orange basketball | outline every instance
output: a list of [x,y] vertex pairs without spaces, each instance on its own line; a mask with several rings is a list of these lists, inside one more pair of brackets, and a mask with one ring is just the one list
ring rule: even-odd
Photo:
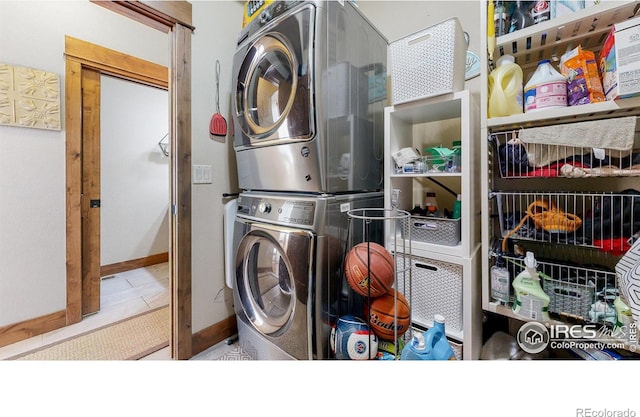
[[374,298],[385,294],[392,286],[394,282],[394,259],[390,252],[386,250],[383,246],[373,242],[363,242],[353,247],[347,254],[345,258],[345,274],[348,283],[353,290],[361,295]]
[[[405,333],[410,326],[410,306],[407,300],[401,292],[395,293],[392,288],[384,295],[371,300],[370,306],[364,305],[364,317],[369,316],[369,324],[374,333],[381,339],[388,340],[394,340],[396,325],[398,338]],[[395,294],[397,294],[397,318],[396,313]]]

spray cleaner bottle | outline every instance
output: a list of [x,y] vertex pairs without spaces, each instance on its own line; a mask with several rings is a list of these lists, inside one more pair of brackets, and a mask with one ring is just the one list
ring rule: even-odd
[[613,329],[612,334],[613,337],[624,337],[629,335],[630,326],[629,325],[632,320],[632,313],[628,305],[624,302],[620,296],[617,296],[614,301],[614,306],[616,313],[616,322]]
[[548,307],[550,303],[550,298],[543,290],[541,286],[539,274],[536,269],[537,265],[533,252],[527,251],[525,259],[525,269],[514,279],[513,284],[515,295],[515,301],[513,305],[513,311],[514,313],[532,320],[543,321],[549,321],[550,319],[548,311]]

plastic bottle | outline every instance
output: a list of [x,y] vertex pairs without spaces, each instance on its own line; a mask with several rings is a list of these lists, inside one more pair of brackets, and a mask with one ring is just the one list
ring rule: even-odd
[[534,24],[533,18],[529,10],[524,2],[518,0],[512,13],[510,20],[510,24],[509,33],[526,28]]
[[452,146],[453,154],[452,152],[451,167],[450,172],[462,172],[461,162],[462,164],[462,150],[461,141],[457,141],[453,141]]
[[512,285],[515,293],[515,301],[513,305],[513,312],[529,319],[541,321],[549,321],[550,319],[548,311],[548,307],[550,303],[550,298],[543,290],[540,283],[540,279],[536,268],[537,264],[533,252],[527,252],[525,260],[525,268],[514,280]]
[[421,205],[415,205],[413,209],[409,212],[412,216],[424,216],[425,212],[424,211],[420,206]]
[[415,333],[411,341],[408,342],[403,349],[401,355],[401,360],[429,360],[428,354],[426,353],[424,337],[423,333]]
[[613,329],[612,334],[613,337],[620,337],[629,336],[629,325],[633,319],[632,318],[632,313],[630,309],[626,303],[618,295],[614,300],[614,306],[616,313],[616,322]]
[[489,74],[489,94],[488,117],[500,117],[523,113],[523,72],[519,65],[515,63],[514,57],[510,55],[504,55],[496,61],[496,68]]
[[430,329],[423,333],[415,333],[411,341],[406,344],[402,351],[401,360],[455,360],[455,355],[452,348],[445,335],[444,317],[436,314],[434,317],[434,325]]
[[461,216],[461,201],[462,197],[460,193],[459,195],[458,193],[456,201],[454,202],[452,219],[459,219]]
[[425,210],[428,211],[430,206],[434,206],[436,211],[438,209],[438,205],[435,192],[428,192],[426,193],[425,202]]
[[455,355],[451,346],[446,337],[445,328],[445,320],[443,316],[435,313],[433,327],[426,331],[424,335],[426,348],[431,347],[432,354],[434,360],[455,360]]
[[507,32],[507,14],[506,7],[504,1],[498,0],[495,0],[494,13],[495,37],[504,36]]
[[438,211],[436,206],[429,204],[428,204],[425,209],[425,216],[428,217],[443,217],[441,212],[439,210]]
[[538,62],[538,67],[524,87],[524,105],[525,113],[540,110],[563,107],[567,106],[567,79],[551,65],[550,60],[542,60]]
[[490,273],[491,281],[491,296],[492,300],[505,304],[509,303],[510,297],[510,275],[509,270],[505,267],[505,263],[503,257],[499,256],[495,265],[491,267]]

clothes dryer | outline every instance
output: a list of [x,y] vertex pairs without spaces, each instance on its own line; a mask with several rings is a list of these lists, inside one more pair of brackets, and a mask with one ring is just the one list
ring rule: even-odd
[[[345,301],[342,270],[344,250],[353,239],[360,241],[363,237],[349,231],[348,210],[367,207],[382,208],[384,194],[380,192],[333,196],[325,196],[246,192],[241,194],[237,200],[237,209],[234,231],[235,258],[234,262],[235,276],[233,284],[234,308],[237,319],[239,344],[243,350],[255,359],[326,359],[330,357],[329,334],[339,312],[345,311],[340,303]],[[382,241],[383,230],[379,230],[369,237]]]
[[280,191],[331,194],[381,190],[383,186],[383,152],[384,106],[386,98],[386,69],[388,41],[364,16],[351,1],[273,1],[240,32],[234,60],[232,77],[233,81],[232,116],[239,187],[244,190]]

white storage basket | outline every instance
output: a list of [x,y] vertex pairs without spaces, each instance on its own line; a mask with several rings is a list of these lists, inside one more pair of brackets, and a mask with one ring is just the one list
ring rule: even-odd
[[412,271],[411,288],[405,283],[403,274],[398,274],[397,281],[398,289],[411,299],[411,316],[412,322],[421,326],[432,327],[435,314],[441,314],[445,319],[445,326],[448,330],[458,332],[463,330],[463,306],[462,302],[463,292],[463,267],[460,265],[414,256],[409,257],[401,255],[396,258],[396,262],[402,262],[403,258],[406,265],[410,258]]
[[406,223],[403,224],[403,237],[408,238],[409,227],[411,227],[411,237],[413,241],[425,242],[430,243],[448,246],[455,246],[459,244],[461,240],[461,218],[455,219],[415,216],[411,216],[410,225]]
[[464,89],[465,77],[466,53],[467,48],[464,33],[457,18],[452,18],[391,43],[389,49],[392,92],[392,104],[398,104],[429,97],[460,91]]

